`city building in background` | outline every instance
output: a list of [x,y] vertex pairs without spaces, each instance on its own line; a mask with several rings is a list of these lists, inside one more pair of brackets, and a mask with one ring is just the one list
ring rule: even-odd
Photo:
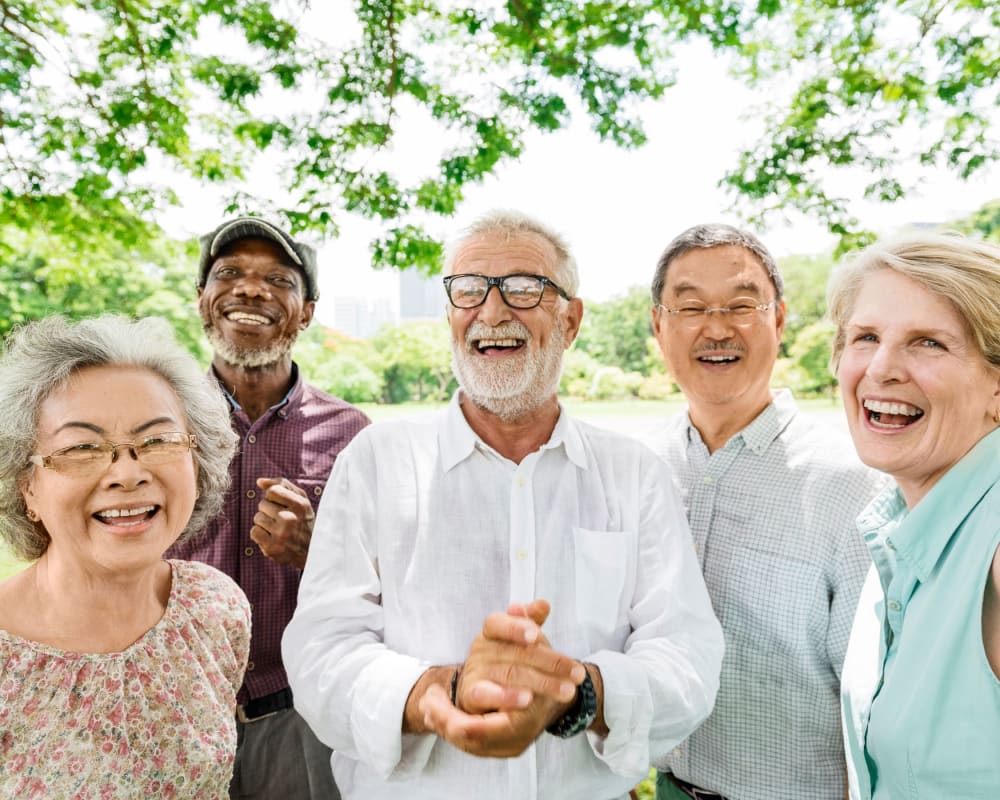
[[446,298],[440,275],[429,277],[415,269],[408,269],[401,272],[399,278],[399,314],[400,322],[423,320],[440,320],[444,318]]

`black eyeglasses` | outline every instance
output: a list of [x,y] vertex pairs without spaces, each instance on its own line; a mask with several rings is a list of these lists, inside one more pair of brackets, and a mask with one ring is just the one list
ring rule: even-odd
[[480,306],[485,302],[492,287],[496,286],[499,290],[502,298],[509,307],[520,309],[529,309],[537,307],[541,303],[546,285],[550,287],[567,300],[571,299],[567,292],[545,276],[526,274],[514,274],[496,277],[477,274],[459,274],[444,277],[443,280],[449,300],[454,307],[466,309]]

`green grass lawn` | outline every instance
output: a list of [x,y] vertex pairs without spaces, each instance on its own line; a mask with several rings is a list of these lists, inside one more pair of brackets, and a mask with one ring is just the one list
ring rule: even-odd
[[[657,418],[664,418],[685,408],[684,400],[678,396],[666,401],[638,400],[614,401],[587,401],[564,399],[563,403],[569,413],[597,425],[616,423],[612,426],[624,430],[646,431],[656,424]],[[361,408],[375,421],[402,416],[416,414],[440,408],[441,404],[406,403],[395,405],[361,404]],[[829,418],[833,424],[846,426],[839,401],[822,398],[796,400],[803,412]],[[22,569],[25,565],[12,557],[0,542],[0,580]]]

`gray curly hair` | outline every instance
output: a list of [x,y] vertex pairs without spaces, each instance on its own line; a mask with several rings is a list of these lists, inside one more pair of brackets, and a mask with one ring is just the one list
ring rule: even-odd
[[199,531],[220,511],[229,480],[228,466],[237,446],[237,437],[231,429],[228,406],[218,387],[204,372],[193,357],[178,344],[167,321],[153,317],[133,321],[123,316],[108,315],[72,322],[58,314],[20,327],[9,336],[0,359],[0,537],[16,557],[30,562],[38,559],[47,549],[50,539],[42,524],[28,521],[21,487],[35,466],[28,460],[36,448],[38,411],[48,395],[64,386],[73,374],[88,366],[129,365],[150,370],[165,379],[180,399],[189,431],[197,436],[198,447],[192,451],[198,468],[197,483],[198,496],[190,519],[179,542]]

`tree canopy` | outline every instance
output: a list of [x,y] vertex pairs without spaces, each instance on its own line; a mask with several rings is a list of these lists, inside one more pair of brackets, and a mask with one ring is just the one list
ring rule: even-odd
[[[108,246],[105,254],[138,257],[158,235],[157,214],[177,202],[179,187],[219,186],[228,198],[229,210],[280,214],[294,230],[333,236],[349,214],[379,221],[384,231],[371,248],[375,264],[436,270],[441,246],[427,231],[428,220],[455,213],[467,188],[523,152],[526,132],[565,127],[572,107],[581,106],[599,137],[628,148],[643,144],[642,103],[659,99],[672,82],[675,47],[687,38],[707,39],[766,100],[760,114],[765,128],[730,171],[726,182],[749,214],[761,217],[795,208],[822,220],[849,245],[865,237],[845,195],[823,176],[832,170],[863,176],[863,194],[889,203],[912,188],[897,167],[906,160],[944,166],[967,178],[998,159],[998,143],[990,128],[1000,104],[1000,51],[995,45],[1000,6],[980,0],[757,1],[597,0],[361,0],[310,6],[300,0],[0,0],[0,226]],[[246,176],[263,159],[280,190],[268,203],[252,192]],[[420,151],[405,169],[389,168],[387,153]],[[11,263],[11,236],[0,236],[0,263]]]

